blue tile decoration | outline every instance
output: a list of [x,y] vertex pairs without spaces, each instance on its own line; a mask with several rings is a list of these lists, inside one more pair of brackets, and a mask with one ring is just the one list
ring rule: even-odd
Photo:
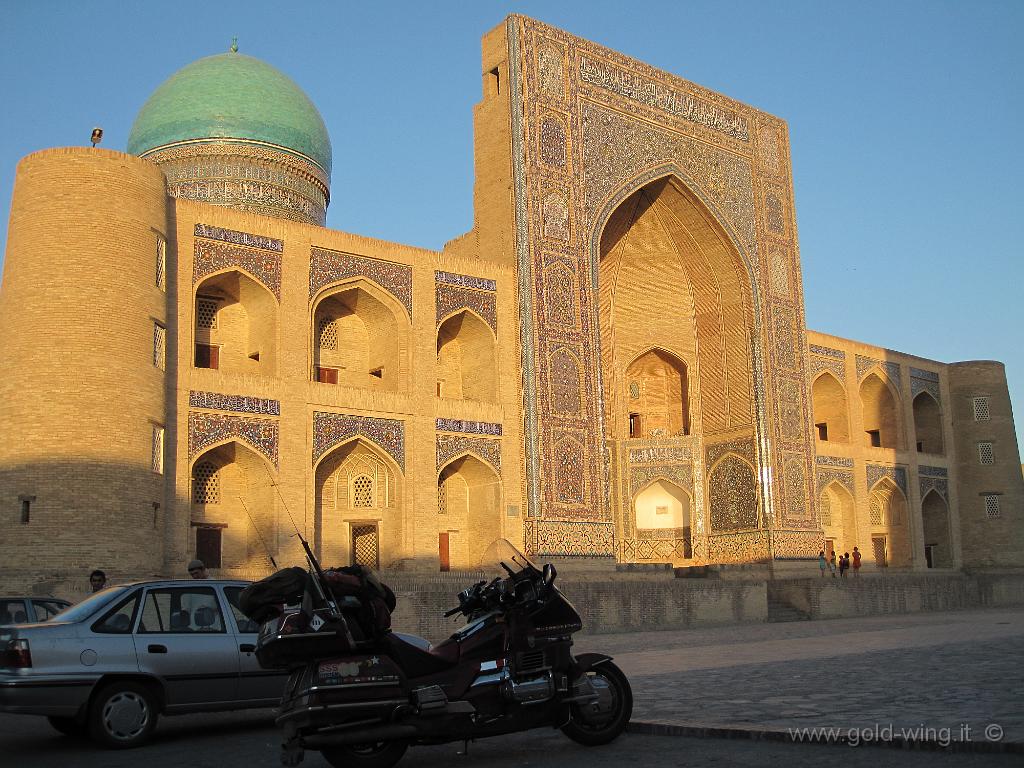
[[825,357],[829,357],[840,360],[845,360],[846,355],[845,351],[819,345],[809,344],[809,349],[812,354]]
[[321,290],[328,285],[354,277],[367,277],[396,298],[406,309],[411,320],[412,316],[412,266],[370,258],[343,252],[334,251],[314,246],[311,251],[309,286],[310,300]]
[[614,524],[602,522],[576,521],[527,520],[524,524],[526,542],[538,556],[573,557],[606,557],[615,551],[614,540]]
[[388,453],[404,474],[405,468],[405,436],[404,421],[320,411],[314,413],[313,428],[313,464],[336,446],[355,436],[363,437],[372,442]]
[[489,464],[500,474],[501,466],[501,441],[484,438],[476,438],[458,434],[446,434],[442,433],[436,435],[436,469],[439,471],[455,457],[468,453],[473,455]]
[[854,460],[852,458],[823,455],[819,455],[815,457],[818,465],[839,467],[844,468],[853,468],[854,464]]
[[948,505],[949,501],[948,486],[948,480],[939,477],[919,476],[919,487],[920,497],[922,501],[929,492],[933,490],[939,494]]
[[263,455],[276,467],[278,466],[279,429],[277,420],[259,419],[198,411],[188,413],[188,447],[190,460],[207,448],[227,440],[236,439]]
[[282,240],[267,237],[223,228],[201,223],[196,223],[194,229],[195,237],[217,240],[238,245],[283,253],[284,244]]
[[282,259],[281,254],[233,244],[221,241],[196,238],[194,242],[193,286],[208,276],[232,268],[239,268],[245,271],[269,290],[280,302]]
[[910,367],[910,373],[911,377],[933,382],[938,383],[940,379],[939,374],[935,372],[913,367]]
[[497,436],[502,436],[502,425],[498,423],[492,423],[462,420],[446,418],[436,418],[436,430],[438,431]]
[[237,395],[228,395],[219,393],[196,391],[190,391],[189,400],[189,407],[194,408],[228,411],[265,415],[280,416],[280,404],[278,400]]
[[856,368],[858,381],[862,380],[871,369],[876,366],[882,369],[884,373],[896,387],[898,392],[901,388],[901,383],[902,379],[900,365],[894,362],[881,360],[857,354],[856,357]]
[[851,495],[856,496],[854,481],[854,475],[852,469],[847,470],[827,467],[823,467],[819,465],[815,471],[816,493],[819,497],[823,490],[832,482],[838,482],[842,485],[849,491]]
[[941,478],[948,478],[948,469],[945,467],[929,466],[921,465],[918,469],[919,475],[923,476]]
[[435,282],[476,290],[493,292],[497,290],[495,280],[435,270]]
[[494,292],[474,289],[438,282],[436,286],[436,313],[435,318],[438,325],[444,320],[462,309],[469,309],[482,318],[496,334],[497,333],[496,296]]
[[878,481],[885,477],[889,478],[901,489],[906,497],[908,490],[906,469],[900,466],[871,464],[866,464],[867,487],[869,491],[873,488]]

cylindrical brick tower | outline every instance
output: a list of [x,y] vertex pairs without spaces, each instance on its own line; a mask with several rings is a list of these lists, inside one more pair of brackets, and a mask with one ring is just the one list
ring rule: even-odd
[[164,175],[156,165],[123,153],[91,148],[58,148],[37,152],[23,159],[17,168],[0,299],[0,501],[4,526],[4,562],[0,563],[0,581],[9,589],[43,580],[81,577],[84,584],[90,568],[102,568],[115,579],[158,572],[162,563],[163,530],[162,509],[166,507],[160,431],[167,417],[164,351],[167,307],[165,263],[170,262],[168,207]]

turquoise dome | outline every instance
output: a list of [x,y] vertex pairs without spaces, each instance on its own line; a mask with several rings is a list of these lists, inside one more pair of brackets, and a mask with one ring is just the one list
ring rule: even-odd
[[196,140],[264,142],[307,157],[330,175],[332,156],[330,140],[323,120],[315,106],[295,82],[270,65],[255,58],[233,52],[202,58],[179,70],[161,85],[142,107],[131,130],[127,147],[129,153],[140,156],[160,147]]

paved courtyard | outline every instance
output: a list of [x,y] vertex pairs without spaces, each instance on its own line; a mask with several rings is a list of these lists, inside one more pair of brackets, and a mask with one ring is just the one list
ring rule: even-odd
[[579,645],[611,654],[630,677],[636,698],[634,720],[655,723],[779,731],[800,728],[834,727],[862,741],[904,735],[911,740],[1024,741],[1024,609],[1016,609],[917,614],[741,626],[674,632],[591,636],[583,639]]

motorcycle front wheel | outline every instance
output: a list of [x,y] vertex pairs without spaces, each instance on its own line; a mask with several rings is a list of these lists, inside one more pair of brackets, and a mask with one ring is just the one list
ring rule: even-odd
[[344,745],[323,749],[322,754],[329,764],[335,768],[391,768],[402,758],[408,747],[407,742],[374,742],[376,743]]
[[598,701],[571,705],[571,721],[561,728],[570,739],[586,746],[599,746],[611,742],[623,732],[631,716],[633,703],[631,688],[627,678],[617,666],[610,662],[603,662],[586,673],[598,695]]

